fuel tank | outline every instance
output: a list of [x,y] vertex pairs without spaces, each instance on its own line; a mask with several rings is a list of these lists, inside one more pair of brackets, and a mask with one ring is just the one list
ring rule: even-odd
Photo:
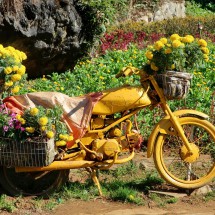
[[124,111],[130,109],[146,106],[150,105],[151,101],[146,92],[141,86],[137,87],[129,86],[125,86],[127,87],[121,87],[107,90],[102,92],[103,94],[102,98],[97,102],[93,109],[92,114],[105,115],[110,115],[115,113]]

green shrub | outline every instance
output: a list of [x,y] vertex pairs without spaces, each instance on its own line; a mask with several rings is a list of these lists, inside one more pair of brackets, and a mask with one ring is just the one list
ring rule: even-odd
[[198,1],[191,0],[193,1],[186,1],[186,15],[195,16],[207,16],[214,13],[212,12],[215,12],[215,4],[210,3],[206,4],[205,5],[205,0],[204,2],[200,0],[201,1],[197,0]]
[[189,3],[193,5],[202,9],[202,10],[211,11],[215,12],[215,4],[213,0],[190,0],[192,1],[188,0],[190,1],[186,1],[186,3]]

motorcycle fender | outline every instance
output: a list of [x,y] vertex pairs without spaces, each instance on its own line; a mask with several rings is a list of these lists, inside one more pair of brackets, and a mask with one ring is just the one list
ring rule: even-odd
[[[169,134],[176,135],[176,131],[171,131],[170,132],[169,127],[174,125],[172,123],[169,119],[171,118],[168,116],[166,116],[157,123],[149,137],[147,147],[147,156],[148,158],[152,156],[154,149],[154,145],[156,141],[156,139],[159,133],[165,134]],[[204,119],[209,119],[209,116],[201,112],[194,110],[184,109],[186,110],[178,110],[172,113],[177,117],[180,117],[193,116]]]

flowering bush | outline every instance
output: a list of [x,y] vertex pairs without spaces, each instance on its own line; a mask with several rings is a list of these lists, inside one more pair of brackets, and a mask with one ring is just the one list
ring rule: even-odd
[[27,59],[27,57],[25,53],[14,48],[12,46],[4,47],[0,44],[0,82],[1,88],[0,93],[3,91],[7,93],[7,95],[15,94],[19,92],[21,85],[21,83],[26,77],[25,73],[26,69],[24,65],[22,65],[22,61],[26,59]]
[[143,70],[150,74],[157,73],[163,73],[168,70],[172,70],[184,72],[191,72],[195,69],[200,67],[209,60],[209,50],[207,47],[207,42],[203,39],[196,39],[191,35],[186,35],[185,37],[181,37],[177,34],[173,34],[168,38],[162,38],[155,42],[153,46],[148,46],[145,54],[148,60],[148,62],[144,65]]
[[22,115],[11,112],[3,103],[0,107],[0,127],[1,131],[0,136],[5,137],[13,138],[21,141],[23,140],[36,138],[43,139],[49,139],[54,138],[57,146],[62,146],[66,145],[66,142],[72,140],[73,136],[67,134],[67,129],[66,125],[62,122],[60,120],[62,113],[61,109],[58,107],[51,109],[46,109],[41,106],[28,109]]

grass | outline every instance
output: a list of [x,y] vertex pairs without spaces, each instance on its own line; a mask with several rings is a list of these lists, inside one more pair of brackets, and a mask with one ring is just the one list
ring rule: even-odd
[[155,202],[158,207],[163,207],[167,205],[168,204],[172,204],[177,202],[178,200],[178,198],[164,195],[162,195],[154,193],[150,193],[149,196],[149,198]]
[[214,191],[207,193],[203,198],[203,200],[207,202],[213,200],[215,200],[215,191]]
[[[145,173],[136,164],[132,162],[128,162],[127,164],[120,166],[113,170],[100,171],[99,175],[100,181],[104,197],[110,200],[117,201],[133,203],[139,205],[144,205],[145,203],[144,195],[147,195],[149,189],[151,189],[154,187],[163,183],[163,180],[159,177],[157,173],[153,171]],[[64,187],[60,195],[64,199],[69,199],[73,198],[77,199],[88,200],[98,197],[98,191],[97,187],[93,184],[91,180],[87,179],[84,183],[77,181],[70,183]]]
[[0,213],[2,209],[2,211],[5,211],[10,212],[10,213],[14,211],[16,208],[14,203],[16,202],[14,200],[10,200],[6,195],[1,195],[0,198]]

